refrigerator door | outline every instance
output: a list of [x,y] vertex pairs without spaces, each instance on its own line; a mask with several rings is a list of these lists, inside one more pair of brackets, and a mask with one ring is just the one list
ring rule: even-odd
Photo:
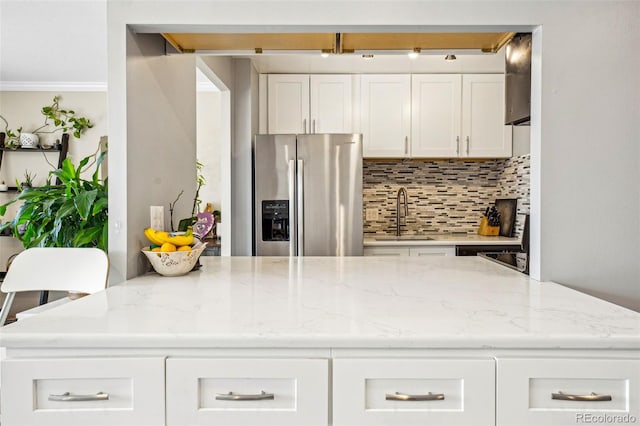
[[296,135],[255,135],[253,147],[254,207],[254,254],[261,256],[285,256],[296,255],[295,237],[296,221],[295,206],[294,202],[296,153]]
[[362,134],[314,134],[312,135],[298,135],[297,183],[298,187],[297,197],[299,201],[297,209],[298,231],[298,255],[311,256],[357,256],[363,254],[362,191]]

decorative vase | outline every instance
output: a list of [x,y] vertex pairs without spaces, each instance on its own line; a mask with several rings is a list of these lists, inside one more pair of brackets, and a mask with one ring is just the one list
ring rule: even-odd
[[22,148],[36,148],[38,147],[39,137],[37,134],[29,133],[21,133],[20,136],[20,143]]

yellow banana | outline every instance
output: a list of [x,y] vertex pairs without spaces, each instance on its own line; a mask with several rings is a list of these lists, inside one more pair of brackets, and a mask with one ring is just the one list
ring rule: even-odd
[[148,240],[153,244],[160,246],[162,245],[164,241],[160,239],[155,230],[151,228],[147,228],[143,231]]
[[184,235],[168,236],[165,240],[165,242],[168,242],[178,247],[181,246],[188,246],[194,243],[194,239],[193,235],[189,229]]

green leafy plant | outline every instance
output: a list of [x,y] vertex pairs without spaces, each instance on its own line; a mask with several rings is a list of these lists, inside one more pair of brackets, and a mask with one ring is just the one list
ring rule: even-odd
[[[52,101],[51,105],[42,106],[41,112],[45,118],[44,123],[33,131],[29,132],[38,134],[45,133],[65,132],[72,131],[74,137],[79,138],[88,129],[93,127],[93,123],[86,117],[78,116],[74,110],[68,109],[64,109],[60,107],[60,96],[55,96]],[[23,127],[19,127],[14,131],[10,129],[8,121],[0,114],[0,118],[4,123],[4,132],[6,135],[6,139],[5,143],[10,147],[18,145],[18,141],[23,130]]]
[[[9,205],[21,201],[22,203],[15,217],[10,221],[0,225],[0,233],[6,229],[11,229],[12,234],[23,243],[25,248],[38,247],[98,247],[106,252],[108,237],[108,190],[107,179],[101,180],[98,176],[99,167],[107,152],[97,152],[82,159],[76,168],[69,158],[64,160],[61,168],[50,172],[50,176],[57,178],[60,184],[48,184],[35,188],[24,188],[16,198],[0,206],[0,216],[4,216]],[[81,173],[95,164],[95,170],[90,180],[82,179]]]
[[[65,132],[72,130],[74,137],[80,138],[82,133],[93,126],[89,119],[79,116],[77,116],[75,110],[62,109],[59,104],[60,98],[59,96],[55,96],[51,105],[43,107],[41,111],[45,118],[44,124],[31,133],[53,133],[59,131]],[[53,122],[54,127],[49,129],[50,121]]]

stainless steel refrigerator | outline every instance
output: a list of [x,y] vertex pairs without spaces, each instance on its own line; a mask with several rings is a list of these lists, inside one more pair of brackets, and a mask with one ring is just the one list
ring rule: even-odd
[[253,144],[253,177],[254,231],[253,254],[260,256],[351,256],[363,254],[362,193],[362,134],[306,134],[302,135],[256,135]]

